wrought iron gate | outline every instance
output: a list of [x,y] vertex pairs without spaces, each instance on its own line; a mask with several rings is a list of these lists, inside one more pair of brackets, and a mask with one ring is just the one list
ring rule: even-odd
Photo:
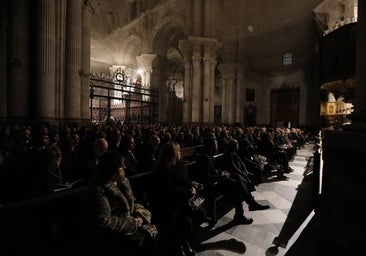
[[141,123],[155,123],[158,119],[158,93],[155,91],[150,89],[144,88],[139,84],[127,85],[129,84],[118,82],[114,82],[107,79],[91,77],[90,80],[90,118],[93,123],[102,123],[107,121]]

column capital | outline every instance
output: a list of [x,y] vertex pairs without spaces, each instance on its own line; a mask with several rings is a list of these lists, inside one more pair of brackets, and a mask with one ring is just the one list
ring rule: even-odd
[[140,56],[136,56],[137,63],[139,68],[146,70],[151,70],[152,68],[152,64],[157,55],[155,54],[141,54]]
[[89,15],[91,15],[95,12],[93,6],[93,1],[91,0],[83,0],[83,6],[82,4],[83,10],[86,10]]

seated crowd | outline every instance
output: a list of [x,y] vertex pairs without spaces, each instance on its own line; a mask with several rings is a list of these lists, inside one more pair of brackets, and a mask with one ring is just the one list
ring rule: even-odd
[[[60,129],[52,129],[46,125],[13,125],[1,124],[0,132],[0,206],[5,206],[9,203],[20,201],[58,191],[63,188],[70,188],[70,184],[81,187],[87,187],[87,203],[93,215],[86,226],[94,227],[90,234],[98,234],[97,239],[105,242],[105,247],[112,251],[115,244],[110,241],[120,240],[122,244],[128,243],[133,244],[139,254],[133,255],[146,255],[147,250],[152,255],[196,255],[191,245],[196,229],[204,222],[207,214],[203,206],[193,211],[187,204],[188,199],[197,193],[198,188],[192,182],[192,177],[204,187],[203,194],[207,196],[213,183],[219,183],[218,187],[232,203],[235,209],[234,224],[251,224],[253,219],[245,217],[242,202],[247,202],[250,211],[269,209],[269,206],[259,204],[251,194],[269,172],[266,166],[281,169],[285,174],[292,171],[288,164],[293,158],[298,148],[302,147],[307,140],[307,134],[301,129],[207,125],[193,126],[134,124],[96,124],[65,126]],[[198,151],[195,161],[200,172],[192,175],[181,160],[180,148],[203,146],[203,150]],[[153,178],[149,187],[152,193],[148,195],[142,191],[134,191],[129,182],[132,176],[149,171]],[[143,231],[142,227],[148,224],[156,225],[160,240],[155,243]],[[171,246],[167,252],[162,252],[165,247],[158,243],[168,239]],[[218,164],[213,156],[222,153],[222,158]],[[163,198],[171,203],[166,203]]]

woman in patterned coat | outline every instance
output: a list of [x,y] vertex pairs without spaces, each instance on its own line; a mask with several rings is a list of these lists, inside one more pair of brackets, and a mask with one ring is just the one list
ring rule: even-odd
[[88,248],[87,255],[93,254],[98,255],[110,255],[116,252],[126,255],[153,255],[154,239],[151,238],[155,235],[146,232],[150,228],[155,226],[151,224],[151,215],[150,211],[140,204],[136,203],[129,181],[125,176],[124,160],[120,152],[116,151],[108,151],[100,160],[98,170],[88,187],[86,201],[85,213],[86,217],[85,242],[84,247]]

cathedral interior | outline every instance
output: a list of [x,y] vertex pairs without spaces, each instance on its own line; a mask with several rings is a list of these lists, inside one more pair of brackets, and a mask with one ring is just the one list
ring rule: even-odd
[[126,123],[203,124],[221,124],[265,127],[299,127],[318,132],[319,162],[323,187],[322,192],[323,239],[325,243],[338,248],[358,248],[363,250],[365,219],[362,215],[366,192],[363,182],[366,178],[363,159],[365,153],[366,101],[366,1],[348,0],[169,0],[13,0],[0,2],[0,122],[14,124],[47,124],[53,128],[67,124],[102,123],[110,121]]
[[[270,1],[175,1],[171,0],[149,1],[79,0],[31,4],[26,1],[4,1],[2,11],[2,43],[1,95],[0,118],[9,121],[47,122],[56,125],[71,122],[102,122],[109,119],[122,121],[176,123],[219,123],[295,127],[316,127],[333,124],[341,112],[344,116],[351,113],[352,107],[341,107],[329,118],[328,109],[336,107],[326,105],[330,94],[344,98],[352,105],[353,98],[348,97],[353,90],[353,82],[348,83],[347,95],[334,88],[337,81],[354,81],[355,69],[355,26],[357,19],[357,1]],[[348,39],[336,45],[331,38],[344,36]],[[324,82],[332,88],[325,89]]]

